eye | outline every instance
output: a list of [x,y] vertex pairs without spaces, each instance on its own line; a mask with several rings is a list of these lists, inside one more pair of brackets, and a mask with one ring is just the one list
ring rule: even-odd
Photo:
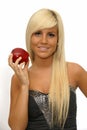
[[41,31],[38,31],[33,34],[36,36],[37,36],[41,35]]
[[52,33],[47,34],[50,36],[48,37],[55,37],[55,35],[56,34]]

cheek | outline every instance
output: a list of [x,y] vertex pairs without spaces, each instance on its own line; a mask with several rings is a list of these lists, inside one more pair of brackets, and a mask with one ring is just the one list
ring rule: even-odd
[[57,45],[57,40],[56,40],[54,41],[53,41],[51,45],[54,46],[52,47],[56,49]]
[[34,45],[36,41],[35,38],[31,38],[31,46],[33,43]]
[[57,44],[55,44],[54,49],[55,52],[57,49]]
[[35,49],[37,45],[37,41],[33,38],[32,40],[31,38],[31,43],[30,47],[31,45],[31,50],[34,51],[35,51]]
[[35,44],[34,45],[38,43],[39,41],[39,39],[33,36],[31,39],[31,44]]
[[53,45],[53,51],[55,52],[56,51],[58,46],[56,41]]
[[34,50],[36,45],[37,45],[37,44],[36,40],[32,39],[34,40],[31,40],[31,44],[30,47],[31,45],[31,50]]

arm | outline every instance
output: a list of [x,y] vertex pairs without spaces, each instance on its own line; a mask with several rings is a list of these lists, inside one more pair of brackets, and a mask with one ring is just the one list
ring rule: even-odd
[[14,65],[12,62],[12,56],[10,56],[9,59],[9,64],[14,71],[15,71],[15,75],[12,76],[11,83],[11,95],[10,110],[8,122],[10,127],[11,127],[12,130],[25,130],[26,127],[28,122],[28,95],[29,97],[28,93],[29,85],[28,70],[28,65],[26,65],[22,70],[22,65],[24,64],[20,64],[20,66],[18,66],[18,62],[20,61],[20,58],[19,58]]
[[77,69],[76,73],[77,71],[76,75],[77,81],[77,85],[85,96],[87,97],[87,71],[79,65],[76,64],[76,71]]
[[85,69],[80,66],[78,66],[77,80],[78,86],[85,96],[87,97],[87,71],[85,70],[83,70]]

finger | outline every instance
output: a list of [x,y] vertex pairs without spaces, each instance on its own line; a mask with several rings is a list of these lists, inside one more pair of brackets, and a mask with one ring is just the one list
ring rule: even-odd
[[13,59],[13,54],[11,53],[8,58],[8,63],[10,67],[13,63],[12,57]]
[[25,62],[21,62],[23,63],[20,63],[19,67],[20,69],[24,69],[25,65]]
[[19,57],[14,64],[13,59],[13,54],[11,53],[8,58],[8,63],[11,68],[15,71],[19,66],[19,63],[22,58],[23,57]]
[[29,65],[29,59],[28,62],[26,64],[27,68]]
[[28,69],[29,65],[29,59],[28,61],[25,65],[25,69]]
[[15,64],[16,65],[18,65],[20,62],[22,58],[23,57],[20,57],[16,59]]

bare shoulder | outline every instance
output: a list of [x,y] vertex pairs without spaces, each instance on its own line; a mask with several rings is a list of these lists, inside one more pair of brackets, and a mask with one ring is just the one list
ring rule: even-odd
[[69,62],[67,62],[68,68],[68,72],[70,76],[71,74],[71,77],[74,81],[76,84],[76,86],[80,88],[80,89],[87,98],[87,72],[82,66],[77,63]]
[[85,70],[80,64],[73,62],[67,62],[69,69],[71,69],[71,70],[76,72],[85,71]]
[[[86,76],[87,76],[87,72],[80,64],[72,62],[67,62],[68,70],[69,72],[73,74],[73,75],[77,77],[77,80],[79,80],[79,77],[83,76],[81,75]],[[87,78],[87,77],[86,77],[86,78]]]
[[78,76],[83,72],[85,72],[85,70],[82,66],[77,63],[71,62],[67,62],[68,70],[69,75],[73,76],[73,78],[74,78]]

